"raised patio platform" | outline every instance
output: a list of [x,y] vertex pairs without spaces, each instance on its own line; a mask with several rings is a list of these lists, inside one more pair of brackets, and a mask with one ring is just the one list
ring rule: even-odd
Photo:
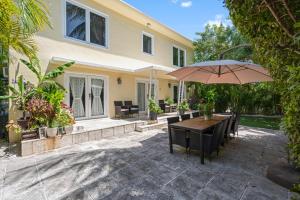
[[147,116],[141,116],[140,119],[135,118],[123,119],[114,119],[106,118],[96,119],[77,121],[74,127],[73,133],[71,134],[55,137],[57,138],[45,138],[30,140],[25,140],[21,142],[21,156],[25,156],[42,153],[56,149],[64,147],[87,142],[92,141],[98,141],[102,139],[124,136],[124,135],[135,131],[142,132],[155,129],[160,129],[166,126],[167,122],[166,120],[168,117],[177,115],[177,113],[168,113],[158,117],[158,123],[152,124],[147,125]]

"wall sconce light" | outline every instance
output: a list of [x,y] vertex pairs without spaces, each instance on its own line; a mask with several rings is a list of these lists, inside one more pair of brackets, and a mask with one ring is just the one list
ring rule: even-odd
[[121,85],[122,84],[122,80],[121,77],[118,77],[117,80],[118,85]]
[[168,87],[171,88],[171,83],[168,83]]

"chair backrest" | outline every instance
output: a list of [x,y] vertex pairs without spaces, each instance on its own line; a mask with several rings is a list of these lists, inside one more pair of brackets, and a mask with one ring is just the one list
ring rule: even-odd
[[198,112],[193,112],[192,114],[193,118],[196,118],[200,116],[200,113]]
[[159,100],[159,104],[164,104],[166,102],[163,100]]
[[114,101],[114,105],[117,106],[123,106],[123,105],[122,101]]
[[188,147],[187,137],[187,133],[185,129],[177,128],[171,128],[172,139],[172,143],[175,144],[179,145],[183,147]]
[[234,128],[235,133],[238,129],[238,128],[240,121],[240,113],[236,113],[235,121]]
[[124,101],[125,106],[132,106],[133,105],[132,101]]
[[226,137],[229,137],[230,135],[232,125],[233,121],[233,116],[230,116],[228,122],[225,134]]
[[226,120],[223,121],[219,137],[218,141],[219,145],[223,143],[224,143],[224,138],[226,131],[228,123],[229,122],[227,118]]
[[169,117],[171,118],[167,118],[168,124],[168,125],[179,122],[179,117]]
[[183,114],[185,115],[181,115],[181,119],[182,121],[187,120],[191,118],[190,114]]
[[219,145],[220,144],[220,140],[219,139],[222,134],[222,130],[223,124],[225,122],[222,122],[218,124],[214,127],[212,142],[210,149],[212,150],[216,149]]

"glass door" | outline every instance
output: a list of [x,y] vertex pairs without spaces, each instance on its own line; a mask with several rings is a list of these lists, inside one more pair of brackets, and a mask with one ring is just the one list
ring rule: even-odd
[[178,101],[178,86],[177,85],[173,85],[173,99],[174,103],[176,103],[177,105]]
[[141,111],[146,111],[146,83],[140,82],[138,82],[137,85],[137,100],[140,112]]
[[69,104],[72,109],[74,113],[74,117],[77,118],[81,118],[86,117],[86,81],[85,77],[73,77],[71,76],[69,80],[69,100],[70,104]]
[[105,87],[104,80],[100,78],[89,78],[90,85],[89,90],[89,103],[91,111],[90,113],[91,117],[103,116],[104,114],[104,106],[106,102],[105,103],[104,94],[104,89]]

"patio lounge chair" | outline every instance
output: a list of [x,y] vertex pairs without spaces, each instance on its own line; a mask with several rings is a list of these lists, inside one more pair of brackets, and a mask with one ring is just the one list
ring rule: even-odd
[[118,117],[120,118],[129,116],[129,110],[125,105],[124,107],[122,101],[114,101],[115,109],[115,115],[116,119]]
[[132,101],[124,101],[125,106],[128,110],[129,108],[129,114],[132,115],[137,114],[139,118],[139,106],[137,105],[133,105]]
[[238,136],[238,128],[240,121],[240,113],[237,113],[233,116],[235,116],[231,127],[231,133],[235,135],[236,133]]
[[[210,160],[211,158],[211,154],[216,151],[218,156],[219,152],[219,142],[218,140],[221,134],[223,123],[220,123],[216,125],[213,130],[212,133],[204,134],[203,135],[203,141],[204,149],[204,153],[209,155]],[[189,150],[200,150],[201,152],[200,133],[192,131],[189,134]]]
[[170,105],[166,104],[164,100],[159,100],[159,105],[161,109],[162,109],[164,113],[169,112],[170,112],[170,107],[171,109]]
[[198,112],[193,112],[192,114],[193,118],[196,118],[200,116],[200,113]]
[[185,115],[181,115],[181,120],[183,121],[187,120],[191,118],[190,114],[183,114]]

